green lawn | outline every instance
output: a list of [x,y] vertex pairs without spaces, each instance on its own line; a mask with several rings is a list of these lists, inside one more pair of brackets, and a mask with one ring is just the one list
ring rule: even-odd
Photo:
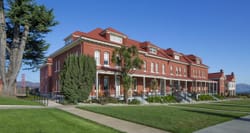
[[239,105],[250,106],[250,99],[246,99],[242,100],[237,100],[225,101],[219,102],[217,103],[228,104],[232,104]]
[[172,132],[191,132],[213,125],[226,121],[231,120],[247,114],[245,113],[231,113],[233,112],[228,113],[219,111],[210,111],[197,109],[193,109],[177,108],[165,106],[112,106],[84,106],[79,108],[99,113],[126,120],[143,124],[157,128]]
[[205,103],[201,104],[185,104],[181,105],[177,104],[173,106],[181,106],[190,107],[201,108],[212,109],[219,110],[234,111],[249,112],[250,114],[250,100],[236,100],[232,101],[226,101],[213,103],[203,104]]
[[219,110],[234,111],[245,112],[249,112],[250,114],[250,106],[233,105],[226,104],[192,104],[188,105],[173,105],[176,106],[180,106],[199,108],[210,109]]
[[97,124],[70,114],[56,109],[12,109],[10,110],[0,110],[0,132],[3,133],[84,133],[82,132],[91,133],[109,133],[120,132],[113,129]]
[[0,105],[42,105],[40,103],[29,100],[22,99],[18,98],[6,97],[1,97],[0,95]]

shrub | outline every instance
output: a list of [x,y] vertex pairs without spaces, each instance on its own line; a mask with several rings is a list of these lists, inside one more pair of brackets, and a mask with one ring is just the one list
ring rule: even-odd
[[176,100],[174,96],[169,96],[171,95],[167,96],[156,96],[148,97],[147,101],[151,103],[165,103],[176,102]]
[[140,104],[140,101],[136,99],[134,99],[127,104]]
[[166,96],[162,97],[164,102],[167,103],[173,103],[177,102],[174,96],[168,95],[170,96]]
[[221,100],[226,98],[224,97],[226,96],[217,95],[213,95],[217,98]]
[[199,95],[198,100],[201,101],[214,100],[212,96],[208,95]]
[[98,101],[100,102],[97,102],[103,105],[109,103],[118,103],[119,102],[117,98],[111,97],[100,97]]

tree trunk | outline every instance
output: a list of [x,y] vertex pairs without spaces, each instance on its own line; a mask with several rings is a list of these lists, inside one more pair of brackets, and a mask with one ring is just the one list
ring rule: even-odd
[[[10,50],[6,44],[6,24],[4,10],[4,4],[3,0],[0,0],[0,77],[3,83],[3,94],[9,96],[15,96],[16,80],[16,78],[18,74],[21,67],[22,59],[25,46],[29,31],[29,26],[25,25],[24,27],[24,31],[22,33],[20,38],[19,36],[20,30],[18,26],[15,25],[16,28],[14,30],[14,37],[12,46],[14,46],[14,48]],[[9,65],[6,66],[6,50],[8,50],[8,52],[10,55]]]
[[5,75],[5,69],[6,57],[5,59],[6,51],[6,34],[5,29],[6,25],[5,21],[4,8],[4,4],[3,0],[0,0],[0,79],[2,80],[3,84],[3,92],[4,94],[7,90],[7,87],[5,83],[6,82]]

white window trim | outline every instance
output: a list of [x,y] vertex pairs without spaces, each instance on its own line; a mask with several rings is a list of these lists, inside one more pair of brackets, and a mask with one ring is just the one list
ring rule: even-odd
[[143,67],[145,73],[147,70],[147,62],[145,60],[143,65],[144,69]]
[[[110,62],[109,59],[109,52],[104,52],[104,58],[103,62],[105,67],[109,67]],[[105,57],[106,53],[108,55],[107,59],[107,63],[109,64],[105,64]]]
[[162,64],[162,74],[165,74],[165,64]]
[[[101,65],[100,60],[100,51],[99,50],[95,50],[94,54],[95,62],[96,60],[96,65],[99,66]],[[97,55],[99,56],[97,61]],[[98,53],[99,54],[97,54],[97,53]]]
[[155,63],[151,62],[151,73],[154,73],[154,64]]
[[159,73],[159,66],[157,62],[155,65],[155,69],[156,73]]

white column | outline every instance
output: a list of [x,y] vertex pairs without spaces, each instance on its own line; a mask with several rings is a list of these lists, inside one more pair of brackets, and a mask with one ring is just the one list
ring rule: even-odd
[[216,94],[218,94],[218,83],[216,81],[216,88],[215,86],[216,90]]
[[210,96],[210,82],[208,80],[208,93]]
[[185,92],[187,92],[187,79],[185,82]]
[[145,96],[146,90],[145,77],[144,75],[143,80],[143,96]]
[[117,74],[115,72],[115,97],[118,97],[120,95],[117,95]]
[[96,72],[96,99],[98,99],[99,85],[99,83],[98,72]]
[[166,79],[163,79],[164,83],[164,96],[166,96]]

